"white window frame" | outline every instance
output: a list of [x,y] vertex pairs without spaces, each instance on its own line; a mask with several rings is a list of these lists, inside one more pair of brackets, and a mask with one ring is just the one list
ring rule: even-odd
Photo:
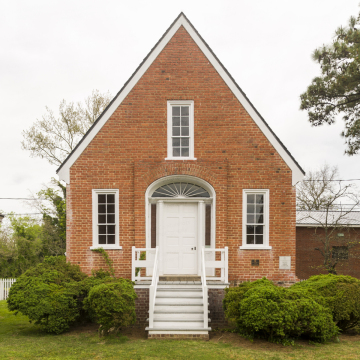
[[[270,250],[273,248],[269,244],[269,207],[270,193],[269,189],[243,189],[243,212],[242,235],[242,246],[240,246],[240,250],[255,250],[253,249],[262,250]],[[260,194],[264,195],[264,230],[263,234],[264,234],[263,244],[246,244],[246,236],[247,214],[247,194]]]
[[[172,100],[167,102],[167,156],[164,160],[197,160],[194,156],[194,100]],[[172,138],[172,106],[183,106],[185,105],[189,106],[189,157],[173,157]]]
[[[93,240],[93,244],[89,249],[96,249],[100,248],[107,249],[123,249],[119,244],[119,189],[92,189],[92,218]],[[99,244],[98,241],[98,194],[115,194],[115,244]]]

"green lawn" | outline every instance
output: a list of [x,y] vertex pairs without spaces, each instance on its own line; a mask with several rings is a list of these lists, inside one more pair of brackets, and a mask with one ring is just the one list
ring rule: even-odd
[[340,343],[330,343],[323,345],[310,345],[303,341],[292,347],[287,347],[258,340],[251,342],[242,338],[236,334],[218,332],[213,334],[210,341],[147,340],[139,335],[130,333],[128,337],[124,336],[109,338],[99,338],[94,328],[76,330],[62,335],[48,335],[40,331],[38,327],[29,323],[26,317],[19,315],[15,316],[7,310],[5,301],[0,301],[0,359],[136,359],[184,359],[188,360],[197,359],[254,359],[258,360],[307,359],[360,359],[360,336],[342,336]]

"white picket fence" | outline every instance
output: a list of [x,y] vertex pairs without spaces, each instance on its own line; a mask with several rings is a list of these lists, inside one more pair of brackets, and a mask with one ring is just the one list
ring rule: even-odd
[[8,296],[9,292],[10,289],[12,285],[16,280],[17,279],[0,279],[0,300],[6,300]]

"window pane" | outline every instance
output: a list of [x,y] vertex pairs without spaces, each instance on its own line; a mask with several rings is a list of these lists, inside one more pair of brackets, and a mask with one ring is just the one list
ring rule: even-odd
[[173,126],[180,126],[180,117],[173,117]]
[[173,156],[175,157],[179,157],[180,155],[180,148],[173,148]]
[[261,214],[263,214],[263,205],[256,205],[256,213]]
[[181,117],[181,126],[189,126],[189,118],[187,117]]
[[263,202],[264,198],[264,195],[256,195],[256,203],[259,204],[263,204],[264,200]]
[[175,147],[180,147],[180,138],[173,138],[172,141],[172,146]]
[[189,148],[181,148],[181,156],[186,157],[190,156],[189,155]]
[[106,195],[104,194],[98,194],[98,203],[106,203]]
[[103,215],[98,215],[98,223],[106,223],[106,215],[105,214]]
[[253,194],[248,194],[247,197],[247,201],[248,205],[249,203],[251,204],[255,202],[255,195]]
[[189,147],[189,138],[182,138],[181,141],[181,146],[184,147]]
[[98,213],[106,213],[106,205],[98,205]]
[[263,244],[263,235],[255,235],[255,244]]
[[106,225],[99,225],[99,234],[106,234]]
[[189,106],[182,106],[181,109],[181,115],[184,116],[189,116]]
[[107,203],[115,203],[115,195],[113,194],[107,194]]
[[173,106],[172,109],[172,115],[175,116],[180,116],[180,106]]
[[255,205],[251,204],[247,204],[247,213],[254,213],[255,211]]
[[99,235],[99,244],[106,244],[106,235]]
[[107,215],[107,223],[115,223],[115,214],[110,214],[112,215]]
[[253,226],[249,226],[248,224],[247,229],[247,234],[254,234],[255,227]]
[[255,215],[253,214],[247,214],[247,223],[255,223]]
[[259,214],[255,215],[256,217],[256,223],[261,224],[259,223],[264,223],[263,219],[263,215],[260,215]]
[[263,226],[255,226],[255,234],[263,234]]
[[115,213],[115,205],[113,204],[108,204],[107,207],[107,213]]
[[247,235],[247,244],[254,244],[254,235]]
[[181,135],[184,136],[189,136],[189,127],[182,127],[181,130]]
[[108,240],[107,243],[110,244],[115,244],[115,235],[109,235],[107,236]]
[[107,225],[107,234],[115,234],[115,225]]
[[171,135],[176,136],[180,136],[180,127],[173,127],[173,134]]

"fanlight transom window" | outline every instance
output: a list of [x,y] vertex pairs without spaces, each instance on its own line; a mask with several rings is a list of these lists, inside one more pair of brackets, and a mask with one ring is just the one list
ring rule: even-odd
[[203,188],[197,185],[185,182],[173,182],[175,183],[170,183],[162,186],[155,190],[151,197],[163,197],[174,198],[178,197],[183,198],[191,198],[196,197],[205,198],[209,198],[210,196],[209,192]]

